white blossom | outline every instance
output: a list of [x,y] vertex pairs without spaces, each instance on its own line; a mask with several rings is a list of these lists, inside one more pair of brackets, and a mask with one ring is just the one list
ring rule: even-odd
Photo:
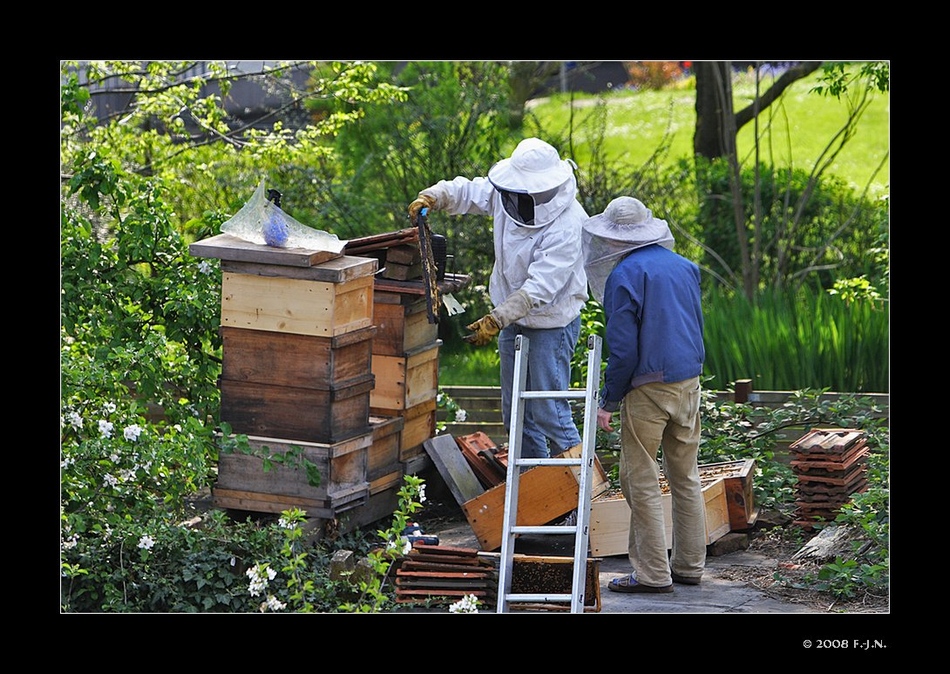
[[81,416],[75,411],[71,411],[67,416],[70,425],[77,431],[81,431],[83,426],[83,421]]
[[143,429],[137,424],[133,424],[128,426],[124,428],[124,437],[125,439],[133,442],[137,441]]
[[263,613],[265,610],[278,611],[282,610],[286,608],[286,604],[279,601],[273,595],[269,595],[267,601],[262,605],[261,610]]
[[150,535],[143,535],[140,539],[137,547],[141,549],[150,550],[155,544],[155,542]]
[[111,438],[112,433],[113,429],[113,424],[106,420],[99,420],[98,425],[99,430],[102,437],[107,438]]
[[463,598],[449,607],[449,613],[478,613],[478,600],[474,595],[470,594],[463,597]]

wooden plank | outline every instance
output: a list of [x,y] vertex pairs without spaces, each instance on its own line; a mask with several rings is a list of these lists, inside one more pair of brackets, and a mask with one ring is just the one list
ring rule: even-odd
[[467,461],[460,451],[454,438],[450,435],[440,435],[425,441],[421,443],[455,499],[460,506],[482,494],[484,490]]
[[385,356],[374,354],[372,358],[372,371],[376,379],[376,386],[371,394],[370,403],[373,408],[393,410],[407,409],[436,397],[438,385],[438,356],[441,339],[434,343],[425,345],[399,356]]
[[310,267],[344,256],[342,251],[321,250],[308,248],[278,248],[250,242],[226,233],[224,233],[189,245],[189,253],[196,257],[251,262],[285,266]]
[[278,514],[286,510],[297,508],[305,511],[309,517],[333,518],[335,514],[333,510],[320,503],[313,500],[244,491],[219,488],[212,488],[212,498],[214,506],[219,508]]
[[370,258],[347,256],[342,256],[312,267],[289,267],[267,264],[233,261],[221,261],[221,272],[238,273],[266,277],[278,277],[290,279],[316,281],[339,284],[367,276],[372,277],[378,269],[378,261]]
[[[423,280],[401,281],[377,278],[375,282],[377,290],[425,297],[426,292]],[[443,281],[437,283],[440,293],[449,293],[454,292],[466,286],[470,283],[471,278],[467,275],[451,274],[446,273]]]
[[418,229],[413,227],[348,240],[344,247],[344,252],[349,255],[357,255],[361,253],[414,242],[418,242]]

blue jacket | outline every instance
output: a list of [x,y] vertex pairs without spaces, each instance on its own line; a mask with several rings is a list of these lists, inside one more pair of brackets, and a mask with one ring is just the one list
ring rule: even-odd
[[616,411],[627,393],[638,386],[653,382],[677,382],[701,375],[705,356],[699,268],[696,264],[658,244],[653,244],[633,251],[617,264],[606,281],[604,299],[606,322],[606,343],[608,355],[604,386],[600,398],[600,406],[607,411]]

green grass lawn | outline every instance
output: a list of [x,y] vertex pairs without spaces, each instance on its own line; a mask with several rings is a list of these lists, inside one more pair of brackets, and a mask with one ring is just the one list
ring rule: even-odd
[[[695,94],[688,79],[678,87],[664,90],[614,91],[598,95],[575,94],[573,118],[568,94],[532,102],[530,110],[538,119],[542,128],[566,134],[568,128],[590,126],[597,101],[607,102],[605,150],[609,158],[637,167],[648,161],[669,133],[670,146],[664,162],[691,156],[695,119]],[[810,92],[818,82],[818,72],[791,85],[780,100],[758,118],[758,128],[751,122],[738,131],[737,144],[742,163],[752,163],[755,135],[759,134],[761,160],[774,165],[811,169],[840,129],[848,114],[849,102]],[[871,182],[870,196],[878,197],[889,193],[889,93],[874,92],[872,101],[859,121],[858,130],[834,160],[829,171],[860,191]],[[751,76],[742,73],[734,80],[734,107],[738,111],[750,105],[755,90]],[[588,151],[581,133],[581,142],[575,146],[575,158],[582,170]],[[767,79],[759,87],[764,90],[769,85]]]

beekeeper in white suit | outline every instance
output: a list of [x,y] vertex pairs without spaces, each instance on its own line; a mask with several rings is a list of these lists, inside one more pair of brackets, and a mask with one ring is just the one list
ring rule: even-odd
[[[583,264],[581,225],[589,217],[577,199],[576,166],[570,159],[561,159],[556,148],[537,138],[528,138],[520,142],[510,157],[496,163],[485,177],[445,179],[421,191],[408,208],[413,221],[422,208],[456,214],[492,215],[495,259],[489,283],[492,311],[466,327],[473,332],[465,340],[477,346],[487,345],[498,335],[503,418],[506,429],[510,427],[515,339],[520,333],[529,339],[527,378],[527,390],[561,391],[571,389],[571,360],[580,334],[580,313],[588,298],[587,281]],[[525,405],[522,458],[548,458],[580,444],[581,440],[567,399],[528,399]]]

